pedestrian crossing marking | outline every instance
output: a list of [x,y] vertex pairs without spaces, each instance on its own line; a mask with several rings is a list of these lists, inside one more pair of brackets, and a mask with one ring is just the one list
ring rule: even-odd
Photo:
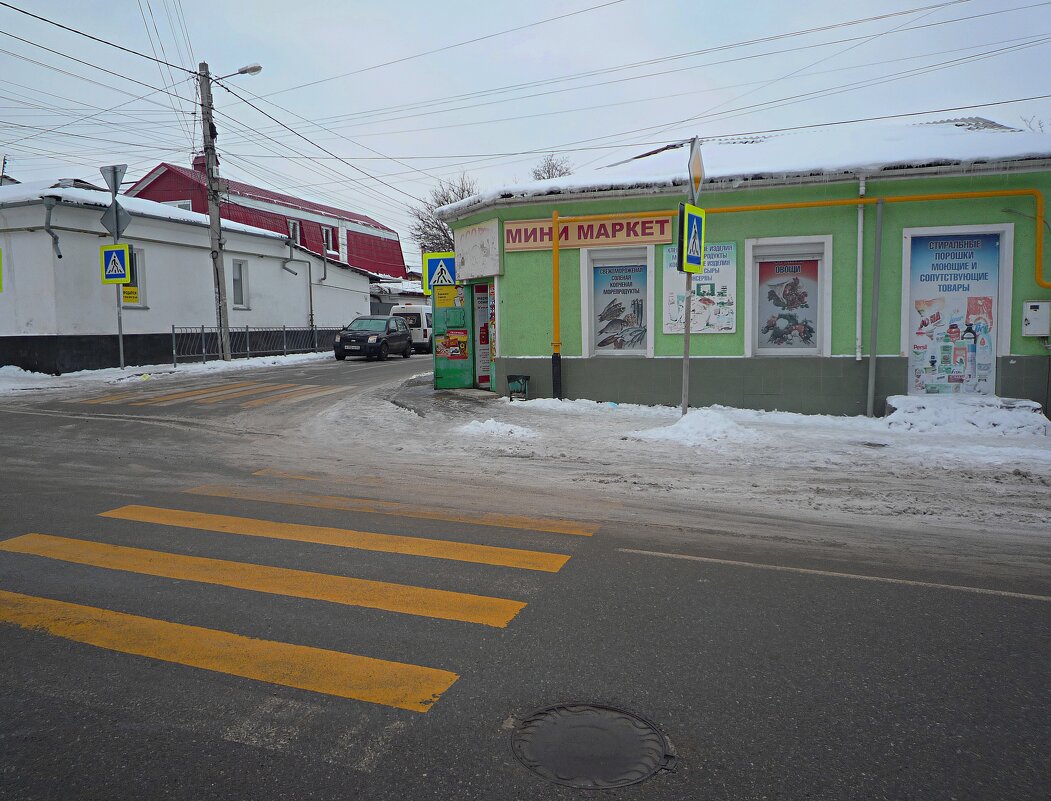
[[247,402],[240,404],[244,408],[253,408],[271,403],[284,401],[291,399],[304,399],[308,397],[318,397],[322,395],[330,394],[350,388],[346,386],[331,387],[309,388],[317,385],[302,385],[303,389],[296,390],[266,397]]
[[0,621],[33,631],[43,631],[64,639],[110,650],[320,693],[425,713],[460,676],[449,671],[301,645],[259,639],[227,632],[0,590]]
[[503,628],[526,606],[525,602],[406,585],[323,574],[306,571],[170,553],[34,533],[0,542],[0,551],[31,555],[101,568],[230,587],[278,595],[316,600],[419,616],[480,624]]
[[[424,519],[580,536],[592,536],[598,528],[599,524],[493,513],[470,515],[396,502],[374,500],[331,495],[317,495],[280,492],[268,489],[255,489],[221,485],[206,485],[184,490],[189,494],[317,508]],[[259,471],[255,475],[266,475],[266,471]]]
[[140,393],[134,392],[122,392],[85,400],[71,401],[72,402],[91,404],[100,404],[120,400],[124,400],[135,397]]
[[154,396],[148,399],[131,403],[130,406],[138,406],[151,405],[190,398],[222,393],[236,389],[251,386],[256,386],[257,382],[243,381],[204,388]]
[[268,384],[229,393],[225,393],[219,396],[196,399],[193,403],[202,404],[213,404],[250,395],[280,390],[298,386],[299,385],[286,383],[284,384]]
[[569,559],[569,555],[443,540],[367,532],[329,527],[275,522],[260,519],[133,505],[101,513],[103,517],[225,533],[296,541],[381,552],[393,553],[547,572],[558,572]]
[[342,477],[335,479],[330,477],[314,476],[287,472],[270,468],[264,468],[253,473],[254,476],[264,476],[314,482],[322,482],[329,483],[334,481],[338,483],[382,485],[388,482],[381,476],[354,475],[349,479]]

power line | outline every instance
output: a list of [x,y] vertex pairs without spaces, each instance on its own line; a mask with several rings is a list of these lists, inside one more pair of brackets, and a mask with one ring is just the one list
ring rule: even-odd
[[552,17],[456,43],[362,68],[338,75],[301,84],[269,93],[267,97],[306,87],[315,85],[400,63],[497,37],[522,30],[619,4],[625,0],[610,0],[601,4]]
[[171,68],[194,74],[193,70],[153,57],[139,51],[119,45],[65,25],[54,20],[38,15],[17,7],[7,2],[0,0],[0,7],[5,7],[16,12],[97,42],[146,59],[157,62]]

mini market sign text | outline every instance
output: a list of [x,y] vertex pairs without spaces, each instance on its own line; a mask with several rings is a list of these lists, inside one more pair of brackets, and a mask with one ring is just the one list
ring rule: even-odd
[[[639,244],[666,244],[672,242],[673,224],[670,216],[654,216],[627,220],[569,223],[560,226],[559,235],[560,246],[568,249]],[[552,244],[552,227],[550,219],[542,220],[504,221],[504,252],[543,250],[551,249]]]

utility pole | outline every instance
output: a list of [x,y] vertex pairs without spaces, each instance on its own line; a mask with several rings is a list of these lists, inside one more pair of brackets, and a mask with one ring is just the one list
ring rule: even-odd
[[215,129],[213,121],[213,108],[211,88],[212,79],[206,62],[200,62],[198,74],[200,89],[204,150],[206,162],[206,179],[208,206],[211,257],[212,261],[221,356],[224,361],[231,360],[228,309],[227,302],[220,213],[220,183],[218,177],[218,161],[215,149]]

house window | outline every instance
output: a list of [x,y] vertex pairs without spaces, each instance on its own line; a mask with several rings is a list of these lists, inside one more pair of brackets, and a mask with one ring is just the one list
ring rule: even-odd
[[830,291],[831,237],[778,238],[746,241],[750,308],[749,355],[773,356],[826,356],[830,354],[831,330],[831,314]]
[[240,260],[234,260],[232,264],[232,302],[235,308],[246,309],[248,308],[247,262]]
[[122,305],[126,308],[138,308],[143,309],[147,308],[145,293],[145,265],[144,250],[137,248],[129,248],[130,262],[129,266],[130,282],[121,286],[122,296]]
[[172,201],[165,201],[164,204],[173,206],[180,209],[188,211],[192,211],[192,200],[174,200]]
[[300,223],[296,220],[288,220],[289,237],[294,244],[300,244]]

